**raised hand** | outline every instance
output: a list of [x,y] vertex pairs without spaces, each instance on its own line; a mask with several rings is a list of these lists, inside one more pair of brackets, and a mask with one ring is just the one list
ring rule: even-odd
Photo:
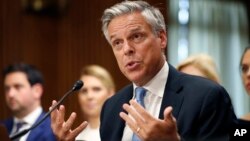
[[177,131],[176,119],[173,117],[172,112],[172,107],[166,107],[164,111],[164,118],[163,120],[159,119],[157,119],[152,116],[139,104],[134,100],[130,100],[130,105],[126,104],[123,105],[124,110],[128,112],[128,114],[127,114],[123,112],[120,113],[120,117],[125,120],[127,124],[131,129],[134,133],[136,133],[139,138],[144,141],[176,141],[180,140],[180,137]]
[[[81,123],[78,127],[72,130],[71,128],[77,116],[75,112],[72,112],[70,116],[66,121],[64,120],[65,116],[65,108],[62,104],[61,106],[60,104],[59,109],[55,109],[52,113],[51,111],[51,127],[53,131],[53,132],[57,138],[58,141],[74,141],[76,137],[81,131],[85,129],[88,123],[85,121]],[[57,103],[54,99],[50,108],[50,109]]]

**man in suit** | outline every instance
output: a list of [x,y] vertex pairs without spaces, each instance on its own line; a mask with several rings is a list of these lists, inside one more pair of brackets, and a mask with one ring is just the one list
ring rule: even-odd
[[[102,29],[107,40],[111,45],[121,72],[133,83],[118,92],[112,97],[106,101],[102,109],[101,118],[100,136],[102,141],[132,141],[136,140],[155,141],[202,140],[229,140],[229,136],[230,128],[233,126],[236,119],[229,96],[224,88],[215,83],[204,78],[184,74],[179,72],[167,62],[164,55],[167,41],[166,29],[163,16],[158,9],[142,1],[124,1],[113,6],[105,10],[102,19]],[[74,112],[65,123],[64,118],[65,108],[61,105],[60,108],[52,113],[52,128],[59,140],[73,140],[80,130],[85,129],[86,123],[82,124],[73,130],[70,130],[76,116]],[[57,102],[53,101],[53,105]]]
[[[2,122],[6,127],[10,136],[17,133],[32,126],[36,122],[40,120],[45,114],[42,109],[41,104],[41,98],[43,91],[43,78],[41,73],[33,66],[28,64],[23,63],[14,64],[9,66],[5,68],[3,72],[4,78],[4,86],[5,98],[7,105],[12,112],[13,115],[14,116]],[[56,140],[50,126],[50,118],[48,118],[38,126],[20,138],[20,141],[54,141]]]

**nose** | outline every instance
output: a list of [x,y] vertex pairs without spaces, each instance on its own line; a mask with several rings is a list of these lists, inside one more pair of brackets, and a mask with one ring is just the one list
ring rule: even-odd
[[129,55],[131,55],[135,52],[135,48],[127,41],[125,42],[124,43],[124,47],[123,48],[125,55],[131,56]]
[[14,97],[15,95],[15,90],[13,88],[9,88],[9,89],[5,91],[6,95],[6,96],[10,97]]
[[87,96],[88,99],[92,99],[94,94],[93,95],[93,91],[89,90],[91,91],[88,91]]
[[246,73],[246,75],[249,79],[250,77],[250,68],[249,68]]

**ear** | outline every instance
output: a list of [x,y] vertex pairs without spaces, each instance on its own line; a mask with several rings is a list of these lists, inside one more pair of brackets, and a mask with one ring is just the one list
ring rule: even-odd
[[36,83],[38,84],[34,84],[32,87],[33,94],[35,98],[40,99],[43,93],[43,88],[42,84]]
[[159,40],[160,38],[160,43],[162,50],[165,50],[167,43],[167,36],[166,32],[162,30],[162,32],[161,30],[158,34]]

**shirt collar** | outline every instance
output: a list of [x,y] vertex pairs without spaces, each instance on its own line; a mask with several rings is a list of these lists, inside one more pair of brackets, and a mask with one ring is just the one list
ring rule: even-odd
[[[163,97],[164,89],[165,89],[165,85],[166,85],[169,72],[169,67],[166,61],[165,62],[163,66],[159,72],[147,83],[143,86],[141,87],[143,87],[152,93],[155,94],[160,97]],[[136,87],[138,87],[134,82],[133,85],[134,91]]]
[[18,119],[17,117],[14,117],[14,122],[16,123],[20,121],[23,121],[29,125],[33,125],[38,118],[42,112],[42,107],[40,106],[37,108],[32,112],[26,116],[22,119]]

